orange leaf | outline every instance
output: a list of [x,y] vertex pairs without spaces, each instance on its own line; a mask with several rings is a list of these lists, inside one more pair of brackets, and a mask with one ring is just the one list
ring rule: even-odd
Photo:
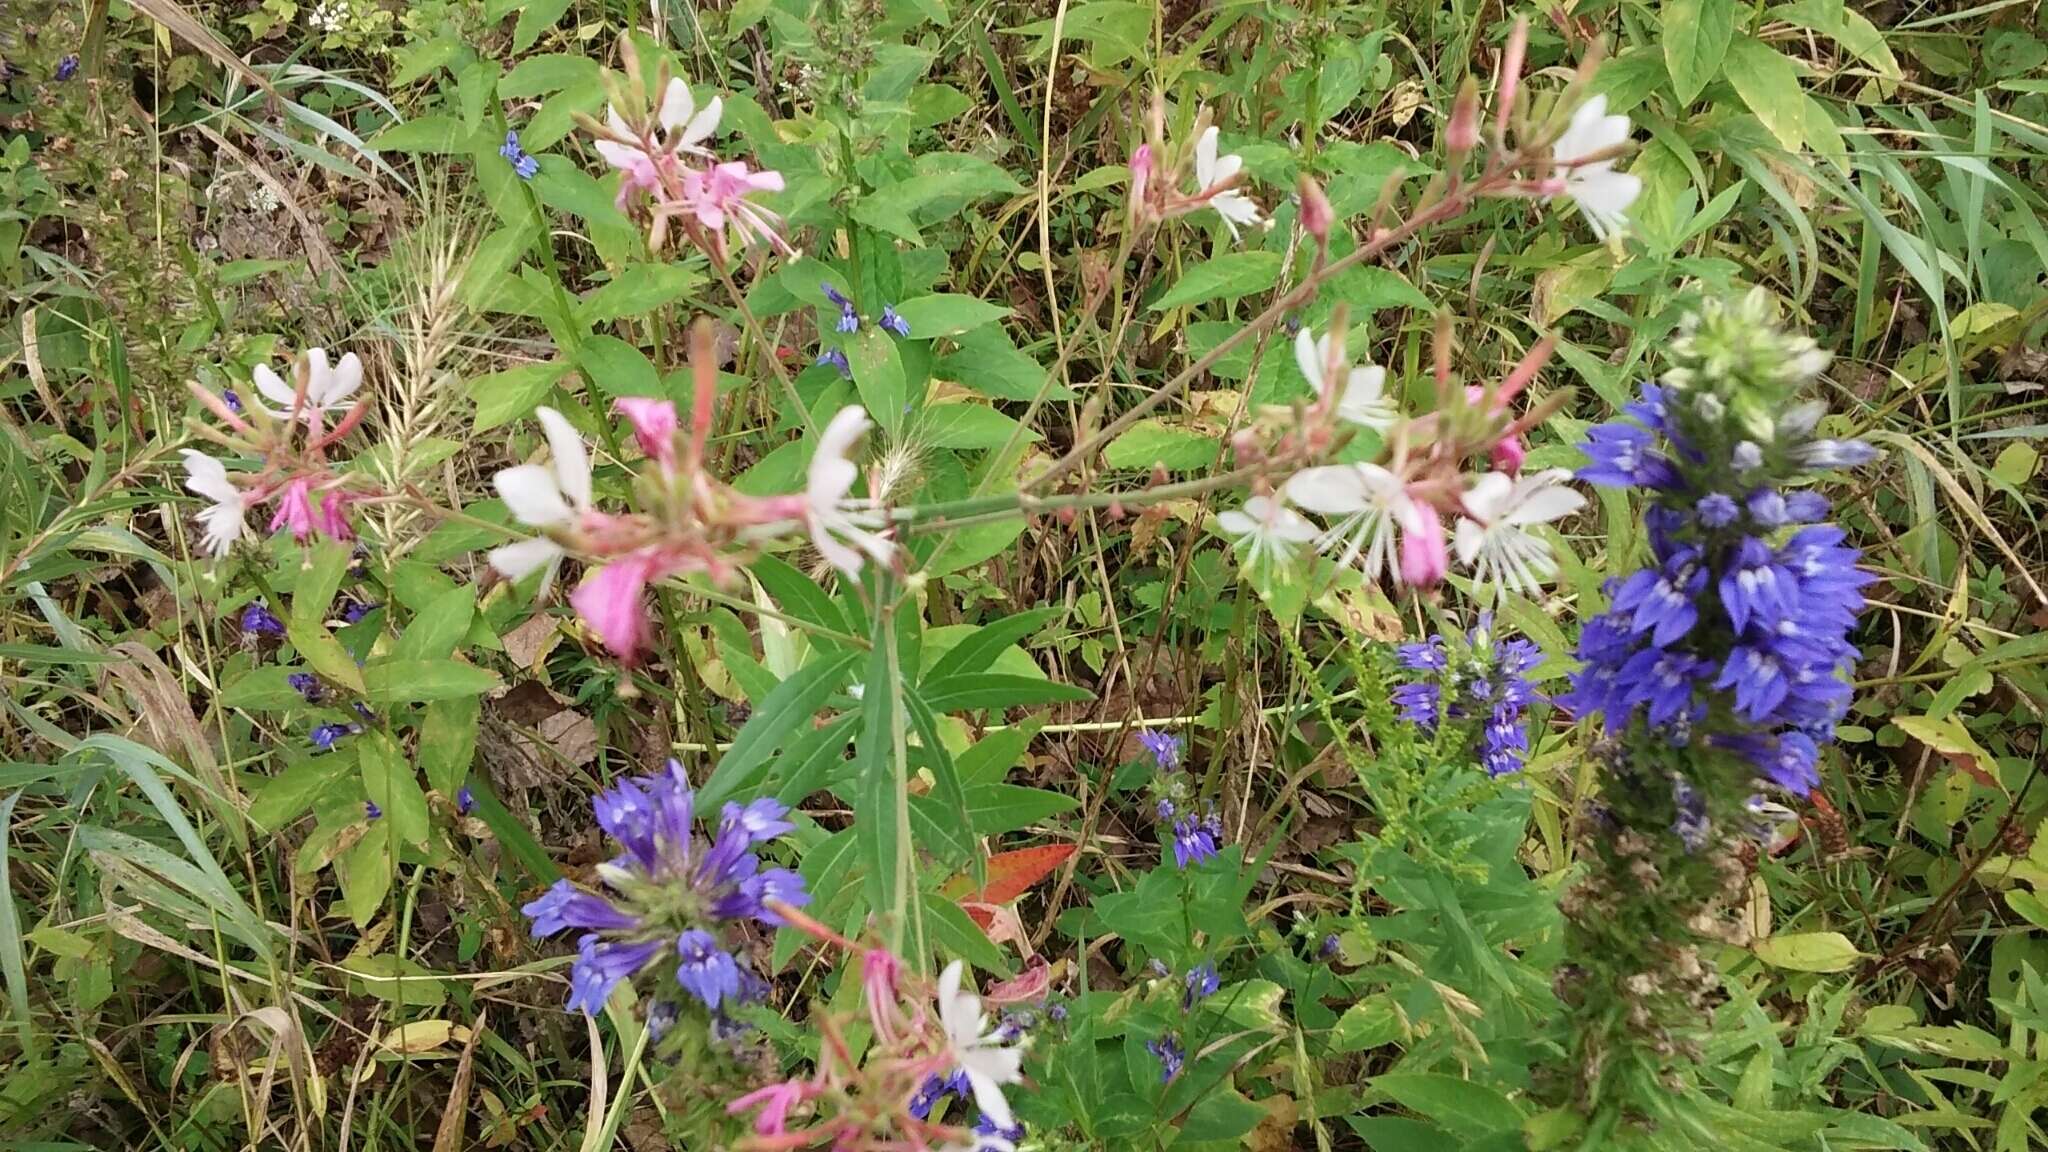
[[988,859],[985,866],[986,884],[977,892],[972,889],[972,880],[966,877],[957,877],[947,885],[947,892],[965,903],[1004,904],[1016,898],[1048,876],[1077,851],[1074,844],[1054,844],[1015,850],[996,854]]

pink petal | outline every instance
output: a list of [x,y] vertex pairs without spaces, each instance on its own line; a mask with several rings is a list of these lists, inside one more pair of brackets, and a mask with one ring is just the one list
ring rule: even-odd
[[1403,583],[1416,587],[1432,587],[1443,579],[1448,569],[1448,556],[1441,517],[1435,511],[1420,503],[1411,501],[1401,509],[1400,576]]
[[1512,473],[1519,473],[1527,455],[1527,448],[1521,436],[1517,435],[1504,438],[1495,444],[1491,452],[1491,463],[1496,470]]
[[336,541],[347,541],[354,537],[347,519],[346,508],[349,501],[347,494],[339,490],[333,490],[324,495],[314,521],[314,528]]
[[672,470],[675,462],[675,435],[679,425],[679,419],[674,403],[668,400],[628,396],[615,401],[615,407],[632,424],[638,444],[648,457],[657,461],[664,471]]
[[282,527],[289,529],[296,541],[304,542],[315,529],[315,513],[310,500],[310,486],[307,480],[297,479],[290,482],[279,497],[278,505],[269,529],[274,532]]
[[570,602],[584,622],[596,632],[607,648],[624,660],[632,661],[645,642],[647,624],[641,597],[649,579],[653,561],[645,554],[636,553],[617,560],[601,568],[577,588],[570,596]]

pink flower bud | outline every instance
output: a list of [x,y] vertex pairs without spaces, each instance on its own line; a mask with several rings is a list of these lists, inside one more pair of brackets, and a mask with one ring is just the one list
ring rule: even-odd
[[1434,509],[1419,501],[1412,500],[1398,508],[1402,531],[1400,546],[1400,580],[1408,586],[1423,588],[1432,587],[1442,581],[1448,570],[1448,555],[1441,517]]
[[643,453],[656,461],[665,473],[673,472],[675,462],[675,436],[679,421],[675,406],[671,401],[641,397],[628,397],[615,400],[615,407],[632,425],[636,439]]
[[1496,98],[1495,142],[1498,146],[1505,138],[1506,129],[1518,91],[1519,80],[1523,69],[1529,31],[1527,17],[1519,17],[1505,46],[1497,75]]
[[340,489],[333,489],[324,495],[314,518],[314,526],[320,532],[337,541],[346,541],[354,537],[346,516],[346,507],[352,497]]
[[1130,203],[1133,214],[1141,219],[1146,217],[1145,205],[1149,190],[1149,183],[1154,167],[1153,153],[1149,144],[1141,144],[1132,154],[1130,162]]
[[1334,222],[1334,211],[1326,195],[1317,182],[1304,173],[1299,177],[1298,190],[1301,202],[1301,222],[1304,229],[1319,241],[1326,241]]
[[1496,443],[1490,453],[1490,460],[1496,470],[1510,474],[1519,473],[1526,459],[1527,449],[1522,437],[1519,434],[1505,437]]
[[275,532],[282,528],[288,529],[296,541],[303,543],[315,532],[317,518],[310,497],[310,482],[302,477],[289,482],[280,496],[269,530]]
[[1460,157],[1471,151],[1479,142],[1480,110],[1476,83],[1468,79],[1458,92],[1446,130],[1446,148],[1453,157]]

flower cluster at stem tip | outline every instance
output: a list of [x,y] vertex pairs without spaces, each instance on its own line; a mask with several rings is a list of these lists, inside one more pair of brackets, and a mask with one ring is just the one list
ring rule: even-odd
[[1441,635],[1431,635],[1425,642],[1402,645],[1396,652],[1400,664],[1418,678],[1398,686],[1391,695],[1403,719],[1432,735],[1443,725],[1459,730],[1471,726],[1472,753],[1489,775],[1497,777],[1519,771],[1529,747],[1525,710],[1538,695],[1526,675],[1542,660],[1540,650],[1525,638],[1498,640],[1493,637],[1491,613],[1484,613],[1466,636],[1466,647],[1455,652]]
[[1802,797],[1817,785],[1819,748],[1831,739],[1852,693],[1845,672],[1857,653],[1848,637],[1873,577],[1858,568],[1861,554],[1831,522],[1828,500],[1802,483],[1819,472],[1866,463],[1877,454],[1868,444],[1816,435],[1825,407],[1796,397],[1829,359],[1810,339],[1785,333],[1773,322],[1767,297],[1759,289],[1736,303],[1710,302],[1684,325],[1669,354],[1673,367],[1627,408],[1626,418],[1589,429],[1581,480],[1643,493],[1654,565],[1608,582],[1609,609],[1585,624],[1576,654],[1584,664],[1559,702],[1582,715],[1601,715],[1612,733],[1639,730],[1670,746],[1705,746],[1740,754],[1762,778]]
[[779,927],[784,921],[771,905],[800,907],[810,899],[800,875],[785,868],[762,868],[754,849],[793,830],[786,807],[769,798],[723,806],[715,831],[707,840],[696,831],[695,795],[680,764],[672,759],[661,773],[621,780],[592,799],[596,822],[621,850],[621,855],[597,868],[606,892],[590,893],[560,879],[546,893],[522,907],[535,939],[573,929],[582,932],[570,980],[569,1008],[595,1015],[618,985],[644,970],[669,964],[674,984],[712,1013],[766,997],[767,984],[729,946],[730,931],[744,921]]

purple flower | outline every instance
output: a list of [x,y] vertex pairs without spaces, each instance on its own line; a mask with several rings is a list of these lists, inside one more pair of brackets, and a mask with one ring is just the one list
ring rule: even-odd
[[243,404],[237,393],[232,389],[223,389],[222,400],[231,413],[240,414],[243,410]]
[[851,372],[850,363],[842,350],[835,348],[830,348],[823,351],[814,362],[817,366],[830,366],[836,369],[843,378],[851,378]]
[[1663,490],[1679,487],[1680,479],[1670,460],[1655,448],[1655,436],[1650,431],[1632,424],[1615,422],[1592,426],[1587,431],[1588,439],[1580,447],[1592,463],[1577,471],[1577,478],[1591,484],[1613,487],[1638,487]]
[[1697,549],[1685,548],[1675,553],[1658,568],[1638,571],[1623,581],[1613,600],[1614,610],[1629,614],[1634,634],[1652,631],[1652,642],[1659,647],[1668,647],[1691,631],[1698,619],[1696,600],[1709,579]]
[[538,159],[523,151],[517,131],[508,131],[498,153],[511,164],[516,175],[522,180],[530,181],[538,173],[539,167]]
[[840,316],[835,325],[836,331],[845,334],[857,333],[859,326],[859,317],[851,300],[841,293],[829,282],[821,283],[821,288],[828,300],[840,308]]
[[542,896],[521,907],[521,912],[531,920],[531,934],[535,940],[570,928],[603,932],[629,932],[637,930],[641,924],[638,919],[618,909],[603,897],[581,891],[565,879],[558,879]]
[[1173,800],[1162,796],[1157,803],[1154,815],[1159,822],[1166,822],[1173,820],[1176,810]]
[[973,1129],[975,1137],[974,1152],[1015,1152],[1016,1145],[1025,1138],[1026,1130],[1021,1121],[1006,1128],[999,1125],[989,1116],[978,1113]]
[[1214,994],[1220,988],[1220,978],[1214,964],[1206,961],[1189,970],[1185,977],[1185,990],[1183,998],[1183,1010],[1189,1010],[1197,1003]]
[[1161,1083],[1169,1083],[1181,1073],[1185,1059],[1185,1053],[1177,1033],[1168,1033],[1146,1044],[1147,1050],[1159,1060],[1161,1065]]
[[1710,838],[1711,828],[1704,797],[1684,779],[1674,777],[1672,781],[1673,800],[1676,813],[1672,829],[1689,852],[1696,853],[1705,848]]
[[245,608],[240,618],[240,627],[246,632],[259,635],[283,636],[286,631],[284,623],[272,613],[262,601],[254,601]]
[[700,929],[691,929],[680,934],[676,945],[681,961],[676,971],[676,978],[679,985],[708,1008],[716,1009],[722,1000],[736,999],[740,990],[740,975],[737,963],[730,953],[718,947],[716,940],[707,932]]
[[373,602],[364,602],[351,599],[344,601],[340,615],[344,623],[352,625],[359,622],[379,605]]
[[365,800],[364,805],[365,820],[370,821],[375,821],[382,817],[382,809],[373,800]]
[[736,827],[744,834],[750,844],[765,842],[794,831],[796,826],[784,818],[790,812],[788,807],[772,798],[759,798],[743,806],[729,802],[723,808],[721,814],[721,831],[727,827]]
[[1733,523],[1740,514],[1740,507],[1733,498],[1723,493],[1714,492],[1700,498],[1693,508],[1701,524],[1711,528],[1725,527]]
[[81,62],[77,54],[68,54],[61,58],[54,72],[54,78],[59,82],[69,81],[77,72]]
[[1797,524],[1815,523],[1826,519],[1830,512],[1830,505],[1825,497],[1811,490],[1797,490],[1784,496],[1786,523]]
[[331,750],[339,740],[358,731],[357,726],[349,724],[332,723],[316,726],[308,735],[314,747],[323,752]]
[[1219,855],[1218,843],[1221,837],[1220,823],[1213,816],[1200,820],[1190,815],[1176,822],[1173,828],[1172,850],[1177,867],[1183,870]]
[[1744,644],[1733,649],[1713,686],[1718,689],[1733,689],[1737,714],[1754,723],[1765,722],[1790,691],[1790,682],[1781,659],[1767,648]]
[[1715,670],[1713,662],[1679,651],[1667,651],[1651,648],[1638,651],[1621,669],[1620,680],[1621,701],[1625,711],[1647,704],[1646,720],[1653,726],[1660,727],[1671,723],[1690,711],[1697,685]]
[[900,317],[890,305],[885,305],[878,326],[902,338],[910,338],[911,330],[906,320]]
[[456,802],[458,814],[466,816],[473,812],[476,804],[474,793],[469,786],[465,785],[458,789],[456,797]]
[[[1483,613],[1465,637],[1470,649],[1453,661],[1451,650],[1441,636],[1397,647],[1397,659],[1404,668],[1420,674],[1417,679],[1397,686],[1389,695],[1402,719],[1433,735],[1441,722],[1460,726],[1467,752],[1493,777],[1520,771],[1529,743],[1522,711],[1538,696],[1527,676],[1542,660],[1541,650],[1524,638],[1495,639],[1491,613]],[[1479,719],[1476,731],[1468,726]]]
[[1767,627],[1791,612],[1796,607],[1798,592],[1795,578],[1790,570],[1779,563],[1776,553],[1760,540],[1750,536],[1742,541],[1735,561],[1722,575],[1718,586],[1721,602],[1734,629],[1741,633],[1753,618]]
[[1183,748],[1181,739],[1168,732],[1151,729],[1140,729],[1137,737],[1141,745],[1153,756],[1157,768],[1162,772],[1175,770],[1180,766]]
[[1817,439],[1802,445],[1793,451],[1792,455],[1795,462],[1804,468],[1817,471],[1848,467],[1859,467],[1872,461],[1877,457],[1879,451],[1867,443],[1859,440]]
[[1318,959],[1326,962],[1335,959],[1340,955],[1342,949],[1341,938],[1337,933],[1329,933],[1324,936],[1318,947]]
[[587,934],[579,940],[577,961],[572,965],[568,1008],[591,1017],[601,1010],[618,984],[636,974],[662,952],[664,945],[658,940],[631,942],[605,941],[595,934]]
[[325,694],[324,686],[317,676],[310,673],[301,672],[288,674],[287,684],[296,691],[309,703],[318,703]]
[[917,1119],[927,1120],[939,1104],[949,1097],[965,1098],[971,1094],[972,1088],[964,1071],[957,1070],[947,1076],[930,1075],[913,1096],[908,1106],[909,1113]]
[[1053,1003],[1047,1007],[1046,1014],[1049,1021],[1056,1024],[1062,1024],[1066,1022],[1070,1011],[1064,1003]]

